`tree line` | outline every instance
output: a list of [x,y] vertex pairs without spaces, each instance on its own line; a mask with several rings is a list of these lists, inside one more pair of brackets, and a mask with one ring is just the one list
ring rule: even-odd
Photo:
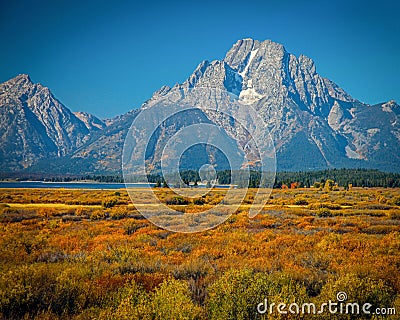
[[[400,187],[400,173],[394,173],[384,172],[374,169],[330,169],[318,171],[277,172],[275,176],[274,188],[291,187],[304,187],[309,188],[313,186],[324,185],[328,181],[333,181],[335,185],[342,187],[376,187],[393,188]],[[200,182],[200,178],[198,172],[193,170],[185,170],[180,173],[182,179],[187,185],[191,182],[196,183]],[[232,174],[230,170],[217,171],[217,178],[218,184],[231,184]],[[249,187],[259,187],[261,182],[261,173],[258,171],[250,171],[249,180]],[[148,176],[149,182],[157,183],[162,185],[164,181],[161,175],[155,174]]]
[[[346,187],[350,186],[357,187],[378,187],[391,188],[400,187],[400,173],[383,172],[375,169],[327,169],[329,170],[288,172],[290,171],[277,172],[275,177],[274,188],[297,187],[309,187],[318,185],[324,185],[327,180],[333,180],[336,185],[342,187]],[[66,176],[58,175],[57,176],[36,174],[30,174],[19,177],[15,180],[38,180],[56,182],[87,181],[92,181],[106,183],[124,183],[123,176],[119,174],[113,175],[70,175]],[[198,172],[194,170],[182,170],[180,174],[182,181],[187,185],[197,185],[201,180]],[[232,184],[232,173],[229,169],[216,172],[216,179],[218,184]],[[160,173],[152,173],[147,175],[147,180],[152,183],[155,183],[157,187],[168,186]],[[261,174],[259,171],[250,171],[249,178],[249,187],[256,187],[260,186]]]

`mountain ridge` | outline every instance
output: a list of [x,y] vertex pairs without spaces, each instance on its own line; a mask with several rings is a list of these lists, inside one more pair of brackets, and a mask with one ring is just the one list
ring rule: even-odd
[[91,132],[82,121],[75,116],[71,111],[55,98],[50,89],[38,83],[34,84],[28,74],[19,74],[14,78],[0,84],[0,146],[1,170],[18,170],[22,168],[26,168],[43,158],[66,156],[87,140]]
[[[382,104],[371,106],[354,99],[332,81],[319,75],[312,59],[302,55],[297,58],[285,50],[284,46],[268,40],[263,42],[250,39],[238,40],[227,53],[223,61],[202,61],[186,81],[171,88],[165,87],[155,93],[145,105],[167,94],[181,94],[194,105],[202,104],[190,99],[190,90],[196,86],[221,88],[236,94],[244,104],[252,104],[264,118],[277,146],[278,165],[283,170],[322,169],[328,167],[359,167],[370,166],[392,171],[392,167],[399,158],[397,151],[399,152],[398,125],[382,139],[389,138],[392,148],[390,153],[394,161],[383,163],[381,157],[374,154],[375,149],[381,149],[382,154],[387,151],[376,143],[367,146],[363,141],[371,141],[370,133],[374,131],[379,134],[374,125],[374,120],[382,117]],[[304,159],[293,157],[293,150],[300,144],[308,154]],[[354,113],[362,114],[367,109],[374,114],[362,123],[354,117]],[[380,124],[397,123],[398,113],[394,112]],[[398,110],[398,105],[394,103],[393,110]],[[342,120],[345,125],[337,126]],[[371,154],[374,161],[369,161]],[[400,170],[397,165],[394,170]]]
[[[243,146],[246,139],[242,129],[232,124],[223,115],[210,112],[203,106],[211,103],[217,106],[229,102],[220,95],[216,94],[215,89],[232,96],[236,103],[254,108],[263,119],[274,140],[277,156],[278,170],[316,170],[328,168],[355,167],[375,168],[387,171],[400,171],[400,129],[399,124],[400,106],[393,100],[371,106],[355,99],[332,81],[318,74],[313,60],[303,55],[297,57],[286,51],[283,45],[269,40],[261,41],[250,39],[242,39],[235,43],[222,60],[202,61],[185,81],[172,87],[164,86],[155,92],[141,107],[107,121],[107,125],[100,120],[93,125],[94,120],[83,113],[72,114],[86,127],[80,131],[80,143],[72,143],[70,148],[65,147],[60,154],[60,143],[56,145],[58,154],[53,151],[45,152],[39,165],[33,162],[28,166],[32,170],[41,170],[48,159],[52,158],[56,164],[62,161],[64,170],[79,170],[74,163],[84,164],[85,173],[111,173],[120,171],[122,150],[125,137],[130,125],[140,111],[158,103],[167,97],[198,107],[210,121],[222,127],[229,136]],[[48,123],[38,116],[36,111],[36,116],[49,132]],[[49,142],[42,136],[43,151]],[[0,108],[5,104],[0,89]],[[50,92],[44,101],[53,101]],[[199,89],[207,94],[200,96],[196,95]],[[52,135],[48,134],[51,141],[58,142]],[[186,123],[193,123],[189,118]],[[29,91],[35,96],[37,92]]]

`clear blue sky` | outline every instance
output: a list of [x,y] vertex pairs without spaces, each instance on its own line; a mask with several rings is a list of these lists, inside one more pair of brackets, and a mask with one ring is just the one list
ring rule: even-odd
[[400,6],[399,1],[267,1],[189,1],[94,1],[20,1],[2,1],[0,5],[0,82],[5,81],[20,73],[28,73],[34,82],[39,82],[49,87],[58,99],[74,111],[86,111],[103,118],[121,114],[138,107],[164,84],[169,85],[184,81],[202,60],[222,59],[229,48],[240,38],[250,37],[260,40],[270,39],[283,44],[288,51],[297,55],[303,53],[314,59],[318,73],[334,81],[359,100],[372,104],[393,99],[400,103],[400,30],[399,26]]

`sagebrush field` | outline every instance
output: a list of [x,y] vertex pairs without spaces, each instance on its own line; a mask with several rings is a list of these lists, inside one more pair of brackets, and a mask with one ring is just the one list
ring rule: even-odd
[[[322,314],[257,314],[257,305],[266,298],[277,303],[312,302],[318,305],[336,298],[338,291],[346,292],[349,300],[372,304],[371,310],[378,308],[395,308],[397,314],[383,317],[387,319],[400,319],[400,189],[357,188],[329,190],[320,188],[274,190],[262,212],[253,219],[248,218],[248,209],[252,202],[254,190],[249,191],[241,208],[224,223],[213,229],[204,232],[191,234],[173,233],[157,227],[142,217],[132,204],[125,190],[0,189],[0,319],[288,319],[381,319],[376,315]],[[224,190],[214,190],[197,202],[175,197],[169,189],[157,189],[159,199],[189,215],[220,202],[224,194]],[[141,190],[136,192],[139,199]]]

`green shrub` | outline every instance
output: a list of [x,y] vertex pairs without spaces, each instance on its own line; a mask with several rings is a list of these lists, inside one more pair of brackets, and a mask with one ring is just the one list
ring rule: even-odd
[[316,214],[318,217],[331,217],[332,215],[332,211],[327,208],[324,207],[317,209]]
[[400,196],[396,196],[398,197],[394,197],[391,202],[392,202],[393,205],[400,206]]
[[206,201],[204,201],[206,200],[202,198],[198,198],[196,199],[192,202],[196,205],[204,205]]
[[166,204],[169,205],[186,205],[188,204],[188,200],[182,197],[176,196],[175,197],[169,198],[166,199]]
[[98,317],[99,320],[113,319],[117,320],[144,319],[151,319],[151,307],[150,305],[149,296],[143,288],[132,280],[131,280],[116,293],[113,297],[113,306],[101,311]]
[[341,206],[337,204],[328,202],[317,202],[309,205],[308,208],[312,210],[318,209],[325,208],[332,210],[337,210],[341,209]]
[[277,302],[288,303],[307,299],[306,289],[289,277],[281,273],[273,275],[268,275],[260,272],[256,273],[249,269],[245,269],[239,270],[233,269],[226,272],[215,282],[208,288],[208,296],[206,302],[207,315],[209,319],[257,319],[261,318],[257,311],[258,304],[263,302],[266,298],[271,302]]
[[329,179],[327,180],[326,180],[324,188],[326,189],[324,190],[331,191],[332,191],[334,186],[334,181]]
[[202,319],[202,310],[200,306],[198,306],[192,301],[190,292],[186,281],[176,280],[172,278],[171,279],[165,280],[154,292],[151,303],[153,312],[152,319],[166,320],[191,319]]
[[294,204],[297,205],[308,205],[308,201],[304,198],[297,198],[294,200]]
[[101,220],[106,218],[107,217],[107,213],[102,210],[98,209],[100,210],[97,210],[93,211],[90,217],[91,220]]
[[115,198],[107,198],[102,201],[102,206],[105,208],[111,208],[115,206],[117,204],[118,200]]
[[[317,303],[322,303],[331,300],[335,302],[337,301],[337,294],[340,292],[345,292],[348,298],[343,302],[348,303],[357,302],[361,308],[366,302],[372,304],[371,311],[378,307],[392,307],[396,296],[394,293],[393,289],[386,285],[383,280],[373,279],[365,275],[359,275],[355,273],[347,273],[336,278],[331,277],[322,288],[320,295],[317,298]],[[349,317],[334,315],[324,314],[324,319],[357,319],[354,317]]]
[[127,217],[128,213],[126,208],[124,207],[116,207],[115,209],[114,207],[110,214],[110,217],[115,220],[117,220],[122,219]]
[[193,302],[190,296],[190,292],[188,288],[188,284],[184,281],[177,280],[170,278],[159,285],[153,293],[148,293],[139,285],[132,280],[119,291],[114,297],[114,305],[102,311],[97,319],[103,320],[110,319],[121,320],[135,319],[139,320],[146,319],[163,320],[204,319],[202,309]]
[[42,311],[47,311],[62,316],[71,315],[81,312],[84,306],[90,306],[93,302],[93,298],[92,293],[82,280],[88,276],[88,271],[83,266],[75,267],[66,267],[60,264],[59,265],[35,264],[37,265],[22,266],[1,274],[0,277],[0,315],[6,319],[32,318],[25,315],[34,315]]
[[321,183],[319,182],[314,182],[313,187],[317,189],[321,187]]

